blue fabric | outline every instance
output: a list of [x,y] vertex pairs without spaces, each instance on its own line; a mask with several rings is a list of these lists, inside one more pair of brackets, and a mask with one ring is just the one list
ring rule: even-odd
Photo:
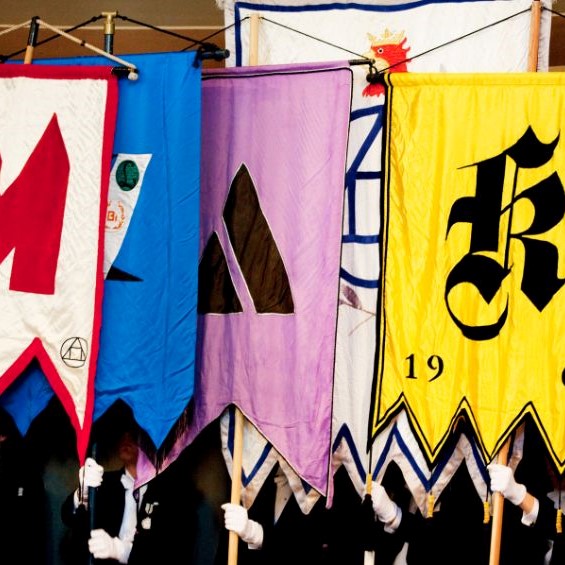
[[[114,280],[111,275],[105,280],[101,337],[95,388],[94,420],[98,418],[118,399],[125,401],[132,409],[137,421],[158,448],[192,397],[194,385],[199,219],[201,80],[201,68],[194,65],[196,52],[130,55],[121,57],[139,68],[139,80],[121,79],[119,83],[119,103],[114,153],[147,154],[151,156],[134,213],[122,246],[112,267],[139,280]],[[53,393],[39,369],[34,369],[22,376],[0,398],[0,404],[12,414],[20,430],[25,433],[32,420],[46,405]],[[35,64],[114,64],[104,57],[81,57],[52,60],[36,60]]]
[[32,421],[47,405],[54,393],[38,365],[35,363],[20,376],[13,383],[0,397],[0,404],[13,418],[15,424],[22,435],[25,435]]

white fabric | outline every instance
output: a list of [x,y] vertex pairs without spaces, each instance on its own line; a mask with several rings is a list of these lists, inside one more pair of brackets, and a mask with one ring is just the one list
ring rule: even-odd
[[263,536],[263,531],[262,527],[259,523],[249,519],[247,511],[245,508],[239,505],[230,503],[224,503],[221,507],[224,511],[224,520],[225,528],[236,533],[242,540],[247,543],[251,549],[258,549],[262,546]]
[[134,497],[133,493],[135,480],[131,474],[127,471],[121,477],[122,486],[123,484],[125,490],[124,494],[125,498],[124,515],[123,513],[122,521],[118,536],[120,539],[133,542],[133,539],[135,535],[137,522],[137,502]]
[[[304,514],[308,515],[322,494],[306,485],[285,460],[253,425],[247,419],[244,423],[244,436],[242,460],[243,473],[245,478],[242,488],[241,499],[244,507],[249,508],[253,503],[257,495],[274,466],[278,463],[287,480],[300,508]],[[231,476],[233,461],[232,451],[233,439],[229,434],[233,429],[233,412],[228,408],[222,415],[220,421],[222,452],[228,470]]]
[[55,115],[70,166],[57,267],[55,291],[53,295],[9,291],[14,255],[10,254],[0,265],[2,323],[0,327],[0,376],[4,375],[27,350],[39,355],[44,371],[55,390],[63,390],[70,400],[64,402],[66,410],[74,410],[78,425],[83,429],[93,379],[98,336],[93,333],[100,329],[95,322],[95,312],[102,296],[94,291],[102,278],[99,266],[100,225],[102,221],[101,190],[107,179],[102,178],[103,135],[105,128],[108,80],[64,79],[3,78],[0,82],[0,154],[3,162],[0,180],[0,194],[4,195],[19,176]]
[[524,525],[529,526],[534,525],[537,519],[539,512],[539,502],[537,498],[534,499],[533,507],[529,513],[523,512],[522,516],[521,521]]
[[373,481],[371,494],[372,500],[372,504],[375,515],[378,520],[386,525],[393,522],[396,518],[398,514],[398,507],[389,497],[386,492],[385,488],[381,485]]
[[84,465],[79,468],[79,487],[75,492],[73,498],[75,511],[81,503],[87,505],[88,503],[88,488],[98,488],[102,483],[104,470],[103,466],[99,465],[94,459],[89,457],[86,460]]
[[557,510],[559,507],[565,513],[565,498],[563,495],[561,490],[555,489],[551,492],[547,493],[547,497],[553,502],[554,508]]
[[82,488],[95,488],[100,486],[103,480],[104,467],[100,465],[92,458],[87,458],[84,466],[81,467],[79,471],[79,480]]
[[286,476],[280,467],[279,467],[275,476],[274,481],[276,485],[276,491],[274,511],[274,523],[277,522],[288,501],[292,495],[292,490]]
[[243,541],[247,542],[249,549],[259,549],[262,547],[263,539],[263,529],[261,525],[257,522],[249,519],[247,529],[243,538],[242,537]]
[[239,505],[228,503],[224,503],[221,507],[224,511],[224,520],[226,529],[235,532],[240,537],[242,537],[246,530],[249,521],[247,511],[246,509]]
[[[242,24],[240,32],[241,38],[242,64],[247,66],[249,58],[249,22],[244,20],[254,14],[262,15],[259,30],[259,65],[310,61],[339,60],[365,54],[369,50],[366,43],[368,32],[377,37],[386,29],[393,33],[403,29],[411,47],[409,55],[414,56],[426,52],[426,55],[413,59],[411,71],[475,72],[522,71],[527,70],[531,0],[476,1],[470,4],[463,2],[427,2],[421,5],[396,0],[397,9],[391,10],[389,0],[367,0],[358,2],[346,9],[333,9],[333,3],[298,0],[249,0],[244,3],[233,0],[224,0],[225,24],[231,28],[226,30],[226,44],[231,54],[226,64],[235,65],[237,30],[233,27],[236,4]],[[538,70],[544,71],[548,69],[551,14],[542,12]],[[314,10],[310,8],[317,3],[326,5]],[[294,10],[283,10],[290,5],[295,6]],[[546,0],[543,4],[550,7],[552,3]],[[487,28],[479,33],[472,33],[481,28]],[[458,39],[469,34],[465,39]]]
[[401,550],[394,560],[393,565],[406,565],[407,563],[407,555],[409,543],[405,542]]
[[548,540],[549,548],[547,552],[544,557],[544,565],[550,565],[552,556],[554,541],[552,540]]
[[395,515],[393,519],[386,523],[384,527],[384,531],[388,533],[394,533],[399,527],[402,520],[402,510],[396,505],[395,511]]
[[487,468],[491,479],[491,490],[494,492],[499,492],[507,499],[515,505],[518,505],[522,503],[526,495],[527,491],[525,486],[516,482],[514,476],[512,469],[508,466],[495,463],[491,463]]
[[91,530],[91,536],[88,543],[90,553],[97,559],[113,559],[117,560],[121,563],[127,563],[133,543],[121,540],[117,537],[112,537],[103,529]]
[[[103,273],[105,278],[118,254],[126,234],[138,200],[147,167],[151,158],[150,154],[120,154],[116,158],[111,172],[108,196],[108,207],[105,226],[104,261]],[[132,161],[136,164],[139,174],[139,178],[134,188],[130,190],[124,190],[118,185],[116,172],[118,168],[125,161]]]

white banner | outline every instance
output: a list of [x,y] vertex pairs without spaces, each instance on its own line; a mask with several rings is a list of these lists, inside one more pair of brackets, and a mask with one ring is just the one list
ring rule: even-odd
[[103,237],[109,173],[117,104],[117,79],[110,74],[110,67],[62,67],[6,65],[0,71],[0,310],[2,314],[0,328],[0,391],[4,391],[36,356],[44,373],[63,404],[77,433],[79,458],[86,452],[92,416],[94,383],[101,320]]

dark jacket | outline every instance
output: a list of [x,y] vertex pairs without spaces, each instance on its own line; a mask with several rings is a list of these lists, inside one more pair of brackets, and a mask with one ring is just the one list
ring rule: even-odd
[[[62,543],[61,552],[64,563],[70,565],[76,565],[89,564],[90,554],[88,550],[88,541],[91,529],[104,529],[111,537],[117,537],[121,526],[125,505],[125,489],[121,482],[124,470],[104,472],[103,483],[95,491],[91,506],[92,512],[92,518],[87,508],[81,504],[75,512],[73,500],[74,491],[67,498],[63,504],[61,514],[63,522],[69,529]],[[116,560],[111,559],[107,560],[93,560],[96,565],[109,564],[118,564]]]
[[[531,528],[536,536],[544,539],[548,539],[551,550],[551,554],[550,565],[561,565],[565,563],[565,534],[557,532],[556,523],[556,511],[551,500],[549,498],[541,496],[538,501],[540,505],[538,515],[536,522]],[[548,548],[544,545],[542,550],[546,552]]]
[[25,563],[40,565],[46,562],[46,497],[41,474],[31,461],[27,461],[23,448],[19,446],[19,440],[10,437],[0,444],[0,562],[4,565],[17,565]]
[[[325,565],[329,563],[328,550],[328,515],[324,505],[326,499],[319,499],[309,514],[303,514],[294,496],[290,497],[275,524],[274,515],[276,488],[274,480],[275,468],[265,482],[248,512],[249,518],[261,524],[264,532],[262,549],[249,549],[248,544],[239,540],[238,551],[238,565]],[[224,529],[224,534],[221,538],[216,564],[220,565],[227,562],[228,531]]]
[[[458,471],[439,499],[441,505],[432,518],[424,518],[418,511],[415,515],[405,511],[400,527],[394,535],[408,542],[407,565],[426,565],[430,563],[437,565],[450,565],[455,562],[459,565],[488,565],[490,551],[492,520],[487,524],[483,524],[483,507],[471,484],[464,465]],[[548,537],[540,525],[529,527],[521,523],[522,509],[505,500],[503,515],[499,561],[500,565],[543,565],[545,555],[549,548]]]
[[[426,565],[430,563],[450,565],[456,561],[459,565],[488,565],[492,530],[492,520],[487,524],[483,524],[484,509],[471,480],[466,465],[462,464],[439,498],[439,509],[434,512],[433,518],[424,518],[420,513],[412,514],[403,508],[403,518],[396,535],[408,543],[407,565]],[[501,532],[500,565],[543,565],[545,556],[550,546],[550,539],[555,531],[555,513],[551,508],[551,504],[545,495],[548,489],[548,480],[546,471],[544,446],[535,427],[527,423],[525,431],[524,453],[515,473],[516,481],[525,485],[529,492],[540,500],[540,512],[535,526],[526,526],[521,522],[523,511],[505,499]],[[551,561],[556,564],[564,561]]]
[[182,458],[174,463],[148,483],[138,514],[137,530],[129,560],[127,565],[170,565],[183,564],[190,565],[196,562],[197,541],[201,533],[201,523],[198,512],[201,507],[202,497],[187,474]]

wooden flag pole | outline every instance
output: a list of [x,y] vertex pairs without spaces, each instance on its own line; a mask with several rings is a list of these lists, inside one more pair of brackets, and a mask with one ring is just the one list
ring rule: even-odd
[[8,28],[6,28],[0,31],[0,36],[3,35],[7,34],[22,28],[27,27],[31,24],[31,20],[27,20],[27,21],[12,26]]
[[[498,491],[492,494],[493,508],[493,513],[490,550],[489,565],[499,565],[503,512],[504,498]],[[528,61],[528,72],[537,72],[539,45],[539,41],[542,5],[540,0],[533,0],[531,8],[531,22]],[[507,465],[510,438],[502,447],[498,454],[497,463]]]
[[34,49],[36,45],[39,25],[38,24],[38,17],[36,16],[31,19],[27,45],[24,58],[24,64],[28,64],[32,63]]
[[[498,491],[492,494],[493,508],[493,513],[489,561],[489,565],[498,565],[500,556],[501,535],[503,514],[504,498]],[[528,62],[528,72],[537,72],[541,15],[541,0],[533,0],[531,10],[531,23]],[[496,462],[505,466],[507,463],[510,440],[507,440],[499,452]]]
[[81,46],[121,65],[127,68],[129,72],[128,79],[133,80],[137,80],[138,76],[138,71],[136,67],[123,59],[105,51],[74,36],[54,26],[53,26],[38,18],[37,23],[42,25],[44,28],[48,29],[69,40]]
[[[364,561],[363,565],[374,565],[375,561],[375,551],[364,550]],[[369,471],[366,476],[366,494],[370,496],[372,495],[372,476]]]
[[[489,565],[498,565],[500,556],[501,534],[504,503],[504,498],[500,492],[496,492],[492,494],[493,508],[493,512],[491,536]],[[510,439],[508,439],[499,451],[497,458],[497,463],[503,465],[507,464]]]
[[[243,436],[244,418],[242,413],[239,408],[235,405],[234,450],[233,454],[232,467],[231,504],[241,504],[241,477],[242,467],[243,445]],[[228,544],[228,565],[237,565],[238,551],[239,536],[234,532],[230,530]]]
[[[241,483],[243,448],[243,439],[244,417],[240,409],[235,405],[234,447],[232,467],[231,504],[241,504]],[[258,62],[258,44],[259,14],[252,14],[251,17],[249,63],[250,66],[256,66]],[[230,530],[228,544],[228,565],[237,565],[238,551],[239,536],[234,532]]]
[[541,0],[533,0],[531,8],[531,19],[530,36],[528,60],[528,72],[536,72],[538,64],[539,41],[540,31],[542,5]]
[[259,64],[258,62],[259,28],[260,16],[257,12],[250,15],[250,25],[249,48],[249,66],[256,66]]

